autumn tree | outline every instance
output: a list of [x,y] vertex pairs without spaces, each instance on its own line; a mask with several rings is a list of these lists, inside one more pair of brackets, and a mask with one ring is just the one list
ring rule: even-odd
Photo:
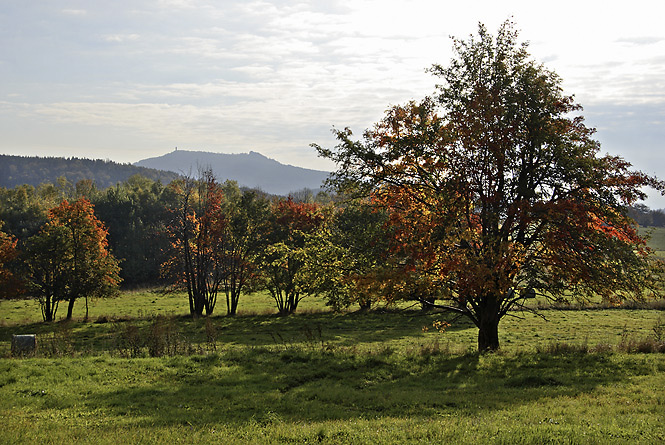
[[455,55],[448,66],[435,65],[431,71],[441,80],[436,96],[389,109],[384,119],[366,132],[362,141],[355,141],[349,129],[335,131],[340,144],[331,150],[316,146],[321,155],[338,163],[333,182],[340,187],[352,186],[384,203],[394,228],[392,263],[396,266],[393,281],[406,297],[415,293],[432,294],[445,302],[436,306],[468,317],[478,328],[478,347],[481,352],[499,348],[498,328],[500,320],[512,310],[525,308],[525,299],[536,294],[555,300],[598,297],[617,303],[628,298],[642,299],[658,285],[659,275],[644,240],[639,236],[627,212],[628,206],[645,197],[642,188],[647,185],[664,192],[663,182],[631,169],[629,163],[618,157],[599,154],[600,147],[581,117],[575,115],[582,108],[562,91],[560,77],[532,59],[525,44],[519,44],[513,23],[505,22],[494,36],[481,24],[477,34],[466,40],[454,40]]
[[192,316],[212,315],[217,301],[217,296],[224,279],[223,261],[220,246],[228,222],[222,208],[223,193],[211,170],[202,170],[197,181],[190,177],[180,181],[174,181],[171,186],[179,197],[178,207],[173,211],[173,217],[168,229],[171,240],[171,245],[168,258],[162,266],[163,273],[173,284],[174,288],[187,290],[190,312]]
[[268,242],[260,258],[260,263],[263,285],[270,293],[276,304],[279,314],[286,315],[295,312],[300,302],[303,298],[316,292],[306,266],[312,259],[313,253],[308,249],[307,238],[323,226],[326,216],[324,209],[314,203],[296,202],[291,198],[284,200],[279,200],[272,206],[271,225],[266,238]]
[[25,258],[28,270],[28,284],[30,290],[40,301],[45,322],[54,320],[58,305],[62,301],[67,301],[67,319],[71,319],[75,301],[81,298],[86,299],[86,317],[88,313],[88,298],[109,296],[117,293],[120,280],[118,262],[108,250],[106,229],[96,217],[92,205],[85,197],[70,203],[65,200],[58,206],[51,209],[48,213],[49,220],[39,233],[28,240]]
[[[17,239],[12,236],[0,231],[0,298],[10,298],[19,296],[22,292],[22,284],[20,279],[12,268],[12,264],[17,258],[19,254],[17,247]],[[0,222],[0,230],[2,227],[1,220]]]

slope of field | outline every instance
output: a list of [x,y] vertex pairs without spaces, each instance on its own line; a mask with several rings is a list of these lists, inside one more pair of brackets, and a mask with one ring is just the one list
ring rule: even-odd
[[658,252],[660,256],[665,256],[665,228],[661,227],[652,227],[647,229],[650,233],[651,237],[648,244],[650,247]]

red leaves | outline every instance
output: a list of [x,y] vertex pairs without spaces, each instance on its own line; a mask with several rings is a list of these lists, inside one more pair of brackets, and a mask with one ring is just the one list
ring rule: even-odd
[[21,294],[23,290],[21,281],[9,270],[8,265],[18,257],[18,250],[16,249],[17,241],[15,238],[5,233],[0,231],[0,298],[15,297]]
[[63,200],[60,205],[49,210],[48,214],[52,224],[56,226],[62,226],[68,228],[75,243],[80,243],[82,249],[90,252],[97,257],[104,258],[109,255],[107,238],[108,232],[104,225],[94,214],[94,206],[85,198],[80,198],[70,204],[67,200]]
[[308,232],[321,226],[325,219],[325,217],[321,209],[317,204],[301,202],[295,202],[290,196],[288,199],[278,201],[274,209],[274,213],[278,224],[290,230],[299,230],[304,232]]

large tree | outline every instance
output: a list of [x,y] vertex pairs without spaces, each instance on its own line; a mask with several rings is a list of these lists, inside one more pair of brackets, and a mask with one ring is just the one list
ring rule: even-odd
[[466,316],[479,328],[478,347],[482,352],[499,348],[498,328],[500,320],[512,310],[524,307],[525,298],[536,294],[558,300],[595,296],[614,301],[643,297],[656,286],[659,276],[643,239],[639,236],[627,212],[628,206],[645,197],[641,189],[647,185],[664,192],[664,183],[630,168],[630,164],[617,156],[599,155],[600,144],[592,138],[594,130],[585,126],[573,97],[563,94],[560,77],[532,59],[525,44],[519,44],[513,23],[505,22],[494,36],[480,24],[478,34],[466,40],[454,40],[455,55],[448,66],[435,65],[431,70],[441,80],[436,97],[391,108],[381,122],[366,132],[362,141],[354,141],[350,129],[335,131],[340,142],[333,150],[315,146],[321,155],[339,164],[332,182],[369,194],[391,212],[393,280],[404,296],[433,294],[448,301],[437,306]]
[[50,321],[54,319],[58,304],[62,301],[68,302],[66,319],[71,319],[75,301],[83,297],[86,301],[86,317],[88,313],[88,298],[103,297],[116,294],[120,280],[118,262],[108,250],[107,231],[102,223],[96,218],[92,204],[84,197],[72,202],[62,201],[60,205],[49,210],[48,215],[49,220],[39,233],[28,240],[25,258],[28,268],[28,284],[33,294],[40,299],[44,321]]

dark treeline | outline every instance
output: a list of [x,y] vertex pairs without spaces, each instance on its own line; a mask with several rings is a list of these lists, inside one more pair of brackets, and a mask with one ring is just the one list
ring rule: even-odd
[[[177,210],[182,204],[181,187],[186,181],[182,179],[166,183],[140,175],[135,175],[110,187],[100,188],[91,180],[81,180],[74,184],[62,176],[52,183],[42,183],[37,187],[25,184],[10,188],[0,187],[0,230],[17,239],[17,247],[20,251],[29,239],[39,233],[47,222],[49,210],[57,206],[64,200],[72,201],[84,197],[93,205],[95,214],[108,230],[108,245],[113,255],[120,260],[123,287],[132,288],[167,284],[162,278],[161,266],[165,261],[174,241],[170,238],[169,227],[173,222]],[[224,198],[227,202],[226,210],[230,212],[230,205],[250,193],[256,194],[268,203],[279,199],[261,192],[239,187],[234,181],[227,181],[223,186]],[[293,194],[294,202],[310,202],[327,200],[326,194],[315,195],[313,191],[305,189]]]
[[82,180],[92,180],[98,187],[103,189],[127,180],[134,175],[139,174],[149,179],[167,184],[178,177],[176,173],[147,168],[134,166],[130,164],[121,164],[106,160],[94,160],[77,158],[47,157],[36,157],[0,155],[0,187],[12,188],[24,184],[30,184],[34,186],[44,183],[56,183],[59,178],[66,178],[70,183],[75,184]]
[[651,209],[645,205],[639,204],[630,208],[629,213],[632,218],[642,227],[665,227],[665,209]]

